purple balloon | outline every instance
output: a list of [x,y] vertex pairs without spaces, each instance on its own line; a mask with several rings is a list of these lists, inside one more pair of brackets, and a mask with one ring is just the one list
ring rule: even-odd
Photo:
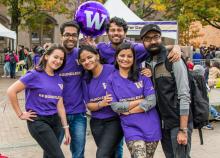
[[75,19],[79,25],[81,30],[81,33],[86,36],[96,37],[104,33],[105,31],[105,26],[108,22],[109,24],[109,14],[107,10],[105,8],[102,3],[97,2],[93,1],[89,1],[80,5],[77,10],[75,15]]

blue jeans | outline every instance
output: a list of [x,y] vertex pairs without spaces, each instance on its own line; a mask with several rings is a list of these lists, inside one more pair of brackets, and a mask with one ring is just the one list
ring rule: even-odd
[[10,61],[10,76],[11,78],[15,78],[16,77],[15,73],[16,69],[16,63],[11,63]]
[[213,118],[217,116],[218,116],[219,113],[213,105],[212,104],[209,108],[210,113]]
[[116,151],[115,158],[123,158],[123,147],[124,141],[124,137],[123,137],[117,147]]
[[[76,114],[67,114],[67,121],[68,121],[71,138],[70,149],[72,154],[72,158],[84,158],[84,152],[86,140],[86,135],[87,119],[85,113],[80,113]],[[59,139],[59,140],[61,144],[64,136],[64,130],[63,130],[61,135]]]
[[191,143],[192,127],[191,123],[188,128],[188,141],[187,145],[179,145],[177,141],[177,136],[179,129],[178,127],[170,129],[162,129],[162,138],[161,143],[164,153],[166,157],[167,158],[190,158]]
[[10,74],[10,62],[5,62],[4,67],[4,74],[5,76],[9,76]]

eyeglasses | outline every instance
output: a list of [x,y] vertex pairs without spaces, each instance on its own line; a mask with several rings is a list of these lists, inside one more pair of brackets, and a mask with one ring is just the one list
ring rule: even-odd
[[148,37],[150,36],[145,36],[143,39],[144,42],[151,42],[152,40],[157,41],[159,40],[161,36],[159,35],[154,35],[156,36]]
[[77,33],[69,34],[71,33],[67,33],[63,34],[63,37],[68,38],[72,37],[73,38],[77,38],[78,36],[78,34]]

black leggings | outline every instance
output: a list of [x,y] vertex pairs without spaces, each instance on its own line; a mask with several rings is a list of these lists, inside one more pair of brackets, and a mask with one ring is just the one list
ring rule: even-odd
[[33,122],[29,121],[27,121],[27,123],[29,131],[33,138],[34,138],[44,151],[44,153],[43,158],[64,158],[64,155],[61,149],[59,144],[58,139],[61,129],[61,125],[60,118],[57,116],[59,115],[54,115],[50,116],[38,116],[36,119],[35,117]]
[[94,138],[95,142],[97,146],[96,158],[114,158],[117,146],[120,142],[123,136],[123,132],[121,127],[120,120],[119,118],[98,119],[93,118],[92,118],[90,122],[91,131]]

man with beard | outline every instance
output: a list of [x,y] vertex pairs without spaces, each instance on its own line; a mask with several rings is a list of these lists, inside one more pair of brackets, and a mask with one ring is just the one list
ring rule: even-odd
[[[85,105],[83,101],[82,80],[82,74],[83,68],[78,62],[78,49],[76,46],[78,40],[79,34],[80,29],[77,23],[73,21],[69,22],[61,24],[60,31],[62,36],[61,41],[63,46],[66,50],[67,54],[66,63],[63,69],[59,72],[59,76],[61,76],[63,80],[64,87],[63,92],[63,96],[64,104],[67,116],[67,120],[69,125],[71,138],[70,149],[72,154],[72,158],[84,158],[85,139],[86,133],[87,120],[85,115],[86,109]],[[64,135],[64,134],[62,132],[60,139],[61,143]]]
[[146,60],[146,67],[152,70],[152,76],[156,92],[157,100],[157,105],[160,113],[162,125],[162,138],[161,142],[163,150],[165,154],[166,158],[190,158],[189,154],[191,146],[192,120],[189,116],[190,92],[189,86],[187,69],[185,64],[182,59],[172,64],[172,68],[173,72],[168,71],[166,66],[167,58],[167,49],[162,45],[161,36],[161,30],[158,26],[153,24],[149,24],[144,26],[141,31],[140,35],[143,42],[144,46],[149,53],[149,55]]

